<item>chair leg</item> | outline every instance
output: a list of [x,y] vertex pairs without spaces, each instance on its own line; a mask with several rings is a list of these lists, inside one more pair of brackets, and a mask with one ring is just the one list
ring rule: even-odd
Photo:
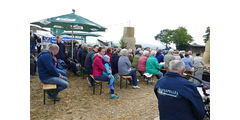
[[100,83],[100,96],[102,92],[102,83]]
[[46,91],[44,90],[43,89],[44,95],[44,99],[43,100],[45,106],[45,95]]
[[120,90],[122,87],[122,78],[120,76]]
[[126,79],[126,89],[127,87],[127,83],[128,79]]
[[56,90],[54,90],[53,94],[54,92],[54,97],[53,95],[54,99],[54,104],[56,104]]
[[95,95],[95,82],[93,82],[93,95]]

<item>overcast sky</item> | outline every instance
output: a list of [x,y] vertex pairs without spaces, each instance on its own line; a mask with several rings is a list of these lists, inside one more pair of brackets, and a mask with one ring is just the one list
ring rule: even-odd
[[[103,26],[107,28],[106,32],[99,32],[103,37],[99,38],[99,39],[117,42],[120,40],[123,34],[123,27],[128,26],[130,20],[130,26],[135,28],[135,34],[136,42],[141,44],[145,43],[163,46],[160,42],[155,40],[154,36],[160,32],[160,30],[168,28],[169,29],[175,29],[181,26],[185,27],[193,38],[195,43],[202,45],[204,45],[203,36],[208,25],[211,27],[208,21],[209,14],[208,9],[209,7],[206,2],[202,1],[189,1],[184,3],[181,1],[161,1],[163,2],[149,0],[146,2],[136,2],[128,0],[114,1],[116,0],[106,1],[102,0],[94,1],[89,0],[85,1],[72,2],[69,0],[63,3],[59,3],[54,6],[54,2],[48,1],[43,1],[37,5],[41,8],[37,10],[34,6],[30,6],[34,13],[33,15],[29,16],[29,22],[32,22],[47,18],[61,15],[71,13],[73,8],[76,10],[76,14],[86,18]],[[93,37],[88,37],[87,40],[89,41],[97,39]]]

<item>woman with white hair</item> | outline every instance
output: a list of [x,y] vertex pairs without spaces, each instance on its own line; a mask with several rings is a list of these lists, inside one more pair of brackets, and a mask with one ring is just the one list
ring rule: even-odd
[[134,67],[132,70],[131,65],[131,63],[128,57],[127,58],[128,54],[128,50],[126,49],[122,49],[120,53],[121,56],[120,57],[118,63],[118,74],[121,76],[127,75],[132,76],[132,81],[133,87],[134,89],[139,88],[141,88],[138,85],[136,74],[136,70]]
[[160,68],[164,67],[162,66],[164,65],[159,64],[157,58],[155,57],[157,52],[154,50],[151,51],[151,56],[147,59],[146,66],[146,72],[152,74],[156,75],[159,80],[163,75],[163,74],[164,73],[160,72]]
[[138,67],[137,68],[141,76],[143,76],[143,74],[146,70],[146,64],[148,57],[149,53],[150,52],[146,50],[144,51],[143,52],[143,53],[141,57],[139,58],[138,63]]

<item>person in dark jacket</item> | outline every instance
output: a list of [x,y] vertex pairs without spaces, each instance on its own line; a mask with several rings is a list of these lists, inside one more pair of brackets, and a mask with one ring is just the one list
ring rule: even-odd
[[[59,72],[56,67],[55,68],[53,56],[57,54],[59,50],[59,48],[57,44],[53,44],[51,45],[50,45],[48,50],[41,52],[38,56],[37,64],[38,70],[38,74],[40,79],[42,83],[47,84],[57,84],[57,91],[56,89],[57,94],[64,89],[68,87],[68,85],[67,78],[61,74]],[[53,95],[52,91],[48,91],[48,97],[49,99],[53,99]],[[58,97],[56,100],[60,100]]]
[[31,32],[30,33],[30,53],[35,56],[35,48],[36,44],[37,36]]
[[118,73],[118,62],[120,55],[120,53],[121,49],[118,49],[114,54],[113,52],[111,64],[112,70],[112,74],[114,75]]
[[205,114],[204,105],[201,96],[198,91],[194,83],[193,83],[189,81],[185,78],[181,76],[183,74],[185,67],[184,63],[180,60],[172,60],[169,64],[168,70],[170,71],[166,73],[166,76],[162,77],[156,84],[154,88],[154,91],[156,96],[158,100],[158,104],[160,120],[201,120],[204,118]]
[[82,49],[82,45],[80,44],[77,50],[77,60],[79,64],[80,62],[79,53],[80,53]]
[[33,55],[30,55],[30,74],[31,76],[35,76],[36,70],[36,61]]
[[164,55],[163,55],[161,50],[159,50],[156,55],[156,57],[158,61],[158,63],[164,62]]
[[98,45],[94,45],[92,50],[87,54],[84,64],[85,69],[87,74],[88,74],[88,78],[89,84],[91,87],[93,84],[93,80],[90,76],[90,74],[93,74],[93,65],[92,67],[93,63],[93,58],[96,52],[97,54],[99,46]]
[[88,54],[88,50],[87,46],[85,46],[83,45],[80,52],[79,53],[79,57],[78,55],[79,59],[79,62],[82,67],[84,67],[84,63],[87,55]]
[[78,70],[76,66],[76,63],[74,62],[69,58],[68,57],[65,53],[65,46],[66,45],[62,44],[62,36],[57,36],[57,44],[59,47],[59,51],[57,55],[56,56],[57,59],[65,60],[63,61],[67,64],[68,68],[72,68],[71,69],[75,76],[76,74],[77,76]]

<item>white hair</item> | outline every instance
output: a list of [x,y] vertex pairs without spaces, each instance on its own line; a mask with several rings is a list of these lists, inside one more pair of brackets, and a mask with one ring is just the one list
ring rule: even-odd
[[128,51],[127,49],[123,49],[120,51],[120,55],[121,55],[125,56]]
[[151,55],[154,55],[152,56],[156,55],[157,51],[156,53],[156,50],[152,50],[151,53]]
[[173,48],[172,50],[171,48],[168,52],[169,54],[173,54],[174,52]]
[[188,54],[192,54],[192,51],[188,51]]
[[137,51],[140,51],[141,49],[142,48],[138,48]]
[[50,44],[48,47],[49,52],[50,51],[59,50],[59,46],[56,44]]
[[143,51],[141,50],[138,52],[141,54],[143,54]]
[[173,60],[169,62],[169,67],[167,68],[171,71],[175,71],[182,72],[184,69],[185,71],[185,66],[184,62],[183,62],[180,60]]
[[145,50],[143,51],[143,55],[147,56],[149,53],[149,51]]

